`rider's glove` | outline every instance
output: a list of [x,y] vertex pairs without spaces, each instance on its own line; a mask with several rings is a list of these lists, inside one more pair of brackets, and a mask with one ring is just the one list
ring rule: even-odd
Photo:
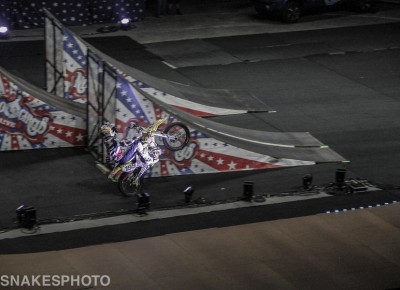
[[136,129],[138,127],[135,122],[129,122],[128,127],[131,129]]

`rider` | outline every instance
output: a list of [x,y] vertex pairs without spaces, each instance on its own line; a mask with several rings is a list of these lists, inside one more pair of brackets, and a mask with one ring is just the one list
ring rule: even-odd
[[146,165],[146,167],[141,168],[141,172],[137,175],[140,176],[148,169],[158,162],[161,152],[152,135],[147,133],[157,129],[158,125],[166,120],[163,119],[156,122],[152,127],[148,129],[138,126],[134,122],[130,122],[128,126],[129,130],[127,136],[129,138],[117,141],[117,131],[114,124],[111,124],[107,122],[101,127],[101,131],[104,136],[104,141],[107,151],[106,162],[114,161],[117,164],[107,177],[113,181],[117,182],[122,169],[120,166],[132,160],[134,154],[138,153]]

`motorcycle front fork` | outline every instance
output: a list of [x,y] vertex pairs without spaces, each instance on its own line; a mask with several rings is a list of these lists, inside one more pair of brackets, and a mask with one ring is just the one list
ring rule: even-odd
[[147,167],[142,167],[139,172],[136,176],[133,182],[139,182],[140,179],[148,169],[150,167],[145,166]]

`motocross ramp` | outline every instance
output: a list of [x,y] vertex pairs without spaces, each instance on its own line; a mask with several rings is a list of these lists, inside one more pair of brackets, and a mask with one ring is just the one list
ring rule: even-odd
[[[80,39],[84,45],[102,59],[117,70],[123,73],[126,79],[147,98],[165,111],[192,127],[205,134],[226,143],[243,149],[270,156],[274,158],[281,158],[308,161],[321,162],[342,162],[347,160],[336,152],[324,145],[309,133],[305,132],[299,132],[293,133],[289,132],[271,132],[252,130],[243,130],[243,128],[230,126],[219,123],[190,114],[172,105],[151,93],[141,86],[140,82],[147,82],[148,75],[140,73],[135,69],[122,63],[103,53],[83,40]],[[145,77],[138,82],[137,77]]]
[[50,105],[70,114],[77,116],[81,118],[86,119],[87,113],[87,109],[85,104],[81,104],[67,100],[68,99],[59,98],[39,88],[16,76],[7,71],[0,66],[0,75],[3,76],[20,88],[23,91],[28,93],[38,99]]
[[[127,88],[120,92],[119,102],[125,102],[124,112],[115,109],[114,105],[109,105],[105,111],[110,113],[106,119],[113,120],[113,114],[117,111],[115,118],[120,124],[120,128],[124,127],[130,118],[139,118],[136,122],[143,118],[148,110],[153,120],[161,118],[157,112],[151,112],[150,107],[154,108],[158,107],[168,114],[185,123],[190,127],[197,130],[196,134],[204,135],[214,138],[213,143],[223,142],[227,145],[232,145],[231,150],[247,150],[246,154],[252,152],[269,156],[276,159],[289,159],[301,161],[324,162],[343,162],[344,158],[323,144],[310,134],[306,132],[293,133],[279,132],[270,132],[251,130],[224,125],[205,118],[201,118],[191,112],[186,112],[165,98],[166,91],[176,94],[171,96],[178,98],[182,94],[177,88],[183,88],[182,84],[174,87],[172,82],[158,79],[120,62],[100,51],[60,24],[56,23],[51,24],[52,20],[57,21],[47,10],[46,15],[49,19],[49,32],[53,24],[59,26],[58,30],[63,34],[57,37],[61,40],[66,41],[67,46],[78,50],[87,51],[94,55],[97,63],[105,63],[116,77],[107,77],[108,81],[104,82],[106,86],[104,90],[110,92],[110,104],[114,103],[115,97],[112,92],[117,91],[123,86]],[[89,75],[96,75],[100,72],[104,72],[104,68],[96,65],[88,65]],[[186,86],[187,91],[193,91],[193,95],[199,96],[194,88]],[[132,91],[126,83],[129,83],[137,92]],[[146,99],[154,104],[145,104]],[[97,78],[88,83],[96,83]],[[206,94],[208,90],[204,89],[202,93]],[[129,90],[131,95],[125,96]],[[199,107],[187,107],[190,109]],[[132,104],[134,98],[136,103]],[[94,70],[92,74],[89,70]],[[150,85],[155,86],[150,89]]]

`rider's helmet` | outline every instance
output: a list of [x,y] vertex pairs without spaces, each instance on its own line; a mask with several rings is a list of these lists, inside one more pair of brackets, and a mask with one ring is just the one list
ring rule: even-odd
[[117,131],[115,125],[111,123],[107,122],[105,122],[101,127],[100,129],[101,133],[105,136],[109,136],[114,137],[117,133]]

